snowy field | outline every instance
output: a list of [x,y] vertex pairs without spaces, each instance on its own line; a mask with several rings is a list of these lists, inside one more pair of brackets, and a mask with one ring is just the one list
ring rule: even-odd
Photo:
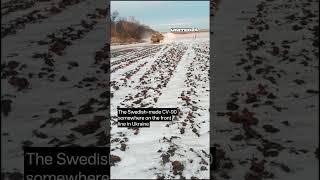
[[[209,42],[208,37],[186,37],[167,34],[164,42],[160,44],[152,44],[148,43],[118,46],[111,46],[112,54],[111,63],[107,62],[108,45],[103,37],[106,37],[106,20],[105,2],[100,0],[1,0],[1,12],[2,16],[1,33],[2,46],[1,51],[1,159],[2,170],[1,179],[22,179],[23,165],[23,146],[106,146],[105,125],[109,104],[108,75],[111,70],[111,106],[112,112],[111,147],[112,159],[114,163],[111,169],[112,178],[172,178],[201,179],[209,177],[209,129],[211,125],[211,145],[217,147],[218,168],[210,179],[260,180],[264,179],[297,180],[304,179],[309,180],[319,179],[319,143],[319,24],[319,0],[245,0],[239,1],[223,0],[213,18],[213,41]],[[178,118],[172,122],[151,122],[151,127],[138,129],[116,128],[116,107],[177,107],[181,110]],[[209,45],[215,56],[209,63]],[[213,66],[210,70],[210,79],[214,86],[209,88],[209,64]],[[213,99],[211,106],[209,124],[209,94]]]
[[104,133],[108,101],[104,92],[108,92],[107,88],[108,67],[106,60],[106,28],[106,2],[99,0],[57,0],[25,1],[7,0],[1,2],[2,23],[1,28],[1,39],[2,43],[1,52],[1,155],[2,174],[0,179],[22,179],[23,165],[23,147],[28,146],[105,146],[106,138]]
[[[112,48],[111,55],[111,91],[112,95],[111,102],[111,113],[112,117],[111,124],[111,153],[116,162],[111,169],[111,178],[129,178],[145,179],[164,178],[168,179],[179,178],[209,178],[209,64],[209,33],[202,33],[195,40],[192,35],[165,35],[164,43],[156,44],[145,43],[144,46],[134,45],[119,49]],[[177,119],[170,122],[151,122],[150,128],[117,128],[117,107],[152,107],[156,108],[167,107],[178,108],[180,112]]]
[[232,179],[259,180],[266,179],[289,180],[299,180],[303,179],[314,180],[319,179],[319,143],[319,24],[319,0],[302,1],[298,0],[245,0],[237,2],[230,0],[222,0],[213,20],[213,39],[211,48],[214,54],[213,66],[210,70],[213,80],[212,94],[213,98],[212,107],[214,111],[210,117],[212,133],[211,142],[218,150],[217,154],[218,168],[211,179]]

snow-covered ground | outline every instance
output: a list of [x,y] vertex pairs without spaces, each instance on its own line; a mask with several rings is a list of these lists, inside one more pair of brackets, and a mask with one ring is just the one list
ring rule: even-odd
[[[112,47],[111,72],[112,113],[111,148],[115,163],[110,170],[113,178],[208,178],[209,174],[209,126],[211,126],[211,145],[217,147],[218,170],[213,173],[215,179],[244,179],[249,180],[272,179],[318,179],[319,99],[319,31],[318,0],[245,0],[239,1],[223,0],[213,18],[213,37],[210,48],[214,54],[210,63],[210,81],[215,85],[210,88],[211,105],[209,122],[209,81],[208,77],[209,63],[209,38],[188,38],[167,34],[164,43],[154,45],[149,43]],[[107,141],[104,133],[109,92],[107,82],[109,71],[105,40],[106,35],[105,2],[98,0],[47,0],[35,1],[1,0],[2,25],[1,72],[1,143],[2,170],[1,179],[23,179],[23,146],[105,146]],[[138,129],[116,128],[116,106],[125,107],[178,107],[181,111],[179,118],[171,123],[165,122],[151,122],[151,127]]]
[[[79,145],[84,146],[89,145],[102,146],[106,145],[104,130],[105,126],[107,106],[108,102],[105,96],[100,96],[101,93],[106,92],[108,72],[103,70],[107,67],[105,63],[106,59],[105,41],[106,33],[106,7],[106,2],[98,0],[42,1],[34,1],[30,5],[15,7],[15,4],[23,4],[32,1],[21,1],[10,0],[1,2],[2,22],[1,31],[7,33],[2,33],[1,60],[1,153],[2,179],[6,177],[10,179],[20,179],[23,171],[23,146],[74,146]],[[10,7],[14,7],[11,12],[7,11]]]
[[218,150],[217,156],[219,169],[213,172],[213,179],[243,179],[247,180],[276,179],[282,180],[319,179],[318,143],[319,139],[319,45],[319,13],[318,9],[319,1],[279,0],[245,0],[241,1],[223,0],[213,20],[213,26],[212,49],[214,56],[213,66],[210,70],[213,80],[212,95],[213,99],[211,106],[214,111],[210,114],[212,134],[210,141]]
[[[209,70],[209,32],[205,35],[194,40],[193,36],[177,35],[170,42],[165,38],[165,42],[155,45],[149,44],[149,46],[139,47],[135,45],[127,46],[119,51],[112,51],[111,66],[111,92],[113,96],[111,99],[112,130],[111,128],[111,152],[112,156],[122,159],[111,168],[111,178],[117,179],[130,177],[136,179],[164,178],[168,179],[179,178],[209,178]],[[152,107],[156,108],[166,107],[179,108],[180,112],[178,118],[171,122],[151,122],[150,128],[118,128],[116,123],[117,107]]]

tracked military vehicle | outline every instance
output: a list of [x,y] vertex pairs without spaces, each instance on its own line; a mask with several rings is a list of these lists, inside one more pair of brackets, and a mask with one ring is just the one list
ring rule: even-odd
[[160,40],[161,42],[164,38],[164,36],[160,33],[154,33],[156,34],[152,34],[151,37],[151,42],[154,43],[160,43]]

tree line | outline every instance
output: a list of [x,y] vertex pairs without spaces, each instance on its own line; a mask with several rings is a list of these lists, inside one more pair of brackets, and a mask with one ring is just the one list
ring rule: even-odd
[[111,15],[111,42],[114,43],[124,43],[141,42],[143,38],[155,32],[155,31],[148,26],[142,24],[133,17],[130,17],[126,19],[122,17],[120,17],[118,12],[114,11]]

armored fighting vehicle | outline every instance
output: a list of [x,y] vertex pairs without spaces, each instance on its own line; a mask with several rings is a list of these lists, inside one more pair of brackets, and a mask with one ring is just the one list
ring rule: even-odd
[[154,33],[156,34],[152,34],[151,37],[151,42],[154,43],[158,43],[164,39],[164,36],[160,33]]

